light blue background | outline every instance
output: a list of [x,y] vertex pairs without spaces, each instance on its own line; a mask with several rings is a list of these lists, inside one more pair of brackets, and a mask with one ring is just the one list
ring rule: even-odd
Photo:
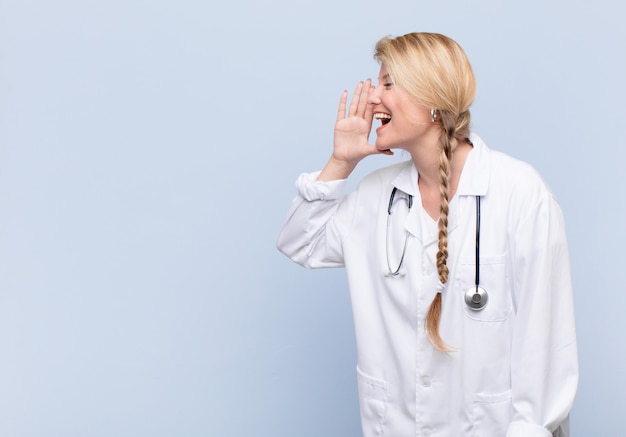
[[[343,270],[305,271],[278,253],[274,241],[294,192],[293,181],[299,172],[319,169],[330,154],[336,105],[342,90],[379,73],[371,51],[380,36],[432,30],[450,35],[465,48],[475,69],[479,91],[473,109],[473,127],[489,145],[532,163],[541,172],[559,198],[567,220],[573,266],[582,376],[572,419],[573,437],[623,435],[623,407],[626,403],[626,291],[623,284],[625,231],[624,186],[626,35],[620,1],[539,1],[319,1],[81,0],[0,0],[0,435],[4,437],[137,436],[357,436],[360,431],[356,393],[354,340],[350,307]],[[371,158],[358,169],[351,183],[371,169],[407,156]]]

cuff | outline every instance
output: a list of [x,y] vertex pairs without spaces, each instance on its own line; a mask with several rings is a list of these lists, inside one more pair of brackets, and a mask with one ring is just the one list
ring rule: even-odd
[[308,201],[337,199],[342,195],[343,189],[347,179],[323,182],[324,181],[317,181],[317,178],[321,172],[319,171],[312,173],[304,173],[299,176],[296,182],[296,186],[299,193],[302,197]]

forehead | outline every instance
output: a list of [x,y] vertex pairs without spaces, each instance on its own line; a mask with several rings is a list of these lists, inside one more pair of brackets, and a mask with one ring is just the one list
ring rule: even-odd
[[381,81],[390,79],[390,76],[388,71],[385,65],[381,65],[378,77],[378,80]]
[[387,67],[384,66],[384,65],[380,65],[380,70],[378,74],[378,79],[382,79],[389,78],[389,72],[387,71]]

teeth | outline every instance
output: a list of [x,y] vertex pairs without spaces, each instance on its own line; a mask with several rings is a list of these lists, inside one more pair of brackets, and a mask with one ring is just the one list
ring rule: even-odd
[[381,113],[375,113],[374,116],[377,120],[390,119],[391,119],[391,116],[389,114]]

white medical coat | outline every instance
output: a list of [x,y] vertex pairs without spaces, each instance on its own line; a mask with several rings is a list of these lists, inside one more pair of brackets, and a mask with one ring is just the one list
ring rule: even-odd
[[[469,154],[449,210],[448,251],[449,280],[443,292],[440,334],[453,351],[447,355],[432,348],[424,328],[425,316],[438,288],[436,261],[438,225],[423,209],[417,182],[419,174],[410,160],[375,171],[363,179],[354,193],[341,195],[344,181],[316,182],[317,174],[302,174],[297,181],[298,195],[294,200],[278,240],[278,248],[294,261],[308,268],[345,266],[349,281],[357,344],[357,374],[363,436],[518,437],[569,436],[568,417],[577,390],[578,366],[570,265],[563,218],[559,205],[540,177],[529,165],[488,148],[476,134],[470,136],[474,148]],[[480,284],[489,294],[489,302],[482,311],[472,311],[465,305],[464,294],[475,282],[476,196],[481,196]],[[397,267],[406,236],[407,246],[401,275],[389,276],[386,252],[387,207],[393,186],[415,197],[412,210],[401,200],[396,206],[389,238],[392,270]]]

